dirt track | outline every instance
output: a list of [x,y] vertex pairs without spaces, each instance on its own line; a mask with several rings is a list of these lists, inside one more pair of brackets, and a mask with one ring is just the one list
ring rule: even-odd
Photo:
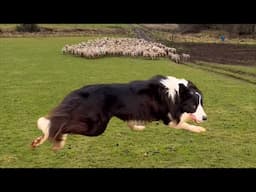
[[140,28],[136,28],[136,26],[133,30],[137,39],[138,37],[140,39],[141,38],[146,40],[147,41],[153,41],[153,39],[151,35],[150,36],[149,32],[144,29]]
[[172,43],[172,46],[177,48],[179,52],[185,52],[190,54],[193,60],[198,60],[217,63],[228,64],[244,65],[251,66],[256,66],[256,46],[250,45],[242,45],[226,44],[222,44],[210,43],[212,44],[204,43]]

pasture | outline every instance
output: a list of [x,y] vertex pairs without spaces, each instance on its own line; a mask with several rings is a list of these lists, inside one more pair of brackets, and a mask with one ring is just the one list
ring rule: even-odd
[[[167,59],[147,60],[140,58],[118,57],[109,57],[91,60],[62,54],[61,50],[64,45],[78,43],[88,38],[82,37],[43,37],[39,38],[0,38],[0,137],[0,168],[25,168],[118,168],[122,167],[129,168],[197,168],[224,167],[233,168],[256,167],[256,117],[256,84],[252,83],[202,69],[203,68],[174,63]],[[51,151],[51,144],[47,142],[33,151],[30,147],[31,141],[42,133],[36,128],[36,122],[38,118],[45,115],[54,107],[71,91],[87,84],[121,82],[126,82],[138,79],[146,79],[157,74],[170,75],[191,80],[204,92],[204,100],[205,110],[208,115],[208,121],[201,125],[207,129],[206,133],[198,134],[169,128],[160,123],[155,122],[148,125],[144,131],[140,132],[131,131],[126,124],[116,118],[112,119],[104,133],[97,137],[88,137],[76,135],[69,135],[66,145],[60,152]],[[255,65],[249,68],[238,67],[242,71],[255,73]],[[255,76],[249,76],[250,81],[255,82]]]

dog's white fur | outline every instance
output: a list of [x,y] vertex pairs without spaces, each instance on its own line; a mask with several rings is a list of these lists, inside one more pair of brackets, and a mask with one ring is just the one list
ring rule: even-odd
[[207,115],[206,114],[201,104],[202,97],[201,96],[197,91],[196,93],[199,97],[199,104],[195,112],[195,113],[192,114],[196,117],[196,119],[201,122],[203,121],[203,117]]
[[140,121],[131,120],[127,122],[127,124],[132,130],[137,131],[141,131],[145,129],[145,125],[143,124],[146,122]]
[[42,144],[47,140],[49,136],[50,120],[44,117],[42,117],[38,119],[37,124],[38,129],[42,131],[43,133],[43,135],[38,137],[33,141],[32,146],[32,147],[36,147]]
[[182,84],[186,86],[188,85],[188,81],[184,79],[178,79],[174,77],[170,76],[167,76],[167,78],[163,80],[160,81],[160,83],[161,83],[166,87],[168,92],[168,96],[172,98],[173,102],[174,100],[175,95],[179,92],[179,84]]
[[170,122],[168,126],[172,128],[179,129],[183,129],[193,132],[197,132],[197,133],[206,131],[206,129],[202,127],[193,125],[191,125],[185,122],[191,120],[190,115],[187,113],[183,113],[181,117],[181,119],[179,123],[177,124],[178,123],[171,121],[173,122]]

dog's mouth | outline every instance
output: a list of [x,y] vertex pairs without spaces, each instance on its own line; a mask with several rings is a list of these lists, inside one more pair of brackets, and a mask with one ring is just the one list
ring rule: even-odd
[[198,120],[195,115],[191,114],[190,113],[190,118],[196,123],[201,123],[203,121]]

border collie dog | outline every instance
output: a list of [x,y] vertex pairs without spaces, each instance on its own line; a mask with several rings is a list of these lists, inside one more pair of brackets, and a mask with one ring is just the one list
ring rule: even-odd
[[191,120],[198,123],[208,120],[203,108],[203,96],[200,90],[190,81],[169,76],[158,75],[147,80],[133,81],[126,84],[103,84],[89,85],[76,90],[67,95],[62,102],[45,117],[38,118],[37,126],[44,134],[36,139],[32,142],[32,147],[37,147],[48,139],[53,142],[53,149],[56,150],[63,148],[68,134],[77,134],[89,136],[98,136],[104,132],[110,119],[114,116],[126,122],[129,127],[133,130],[144,130],[146,122],[160,121],[172,128],[188,130],[194,132],[204,132],[205,128],[186,123]]

